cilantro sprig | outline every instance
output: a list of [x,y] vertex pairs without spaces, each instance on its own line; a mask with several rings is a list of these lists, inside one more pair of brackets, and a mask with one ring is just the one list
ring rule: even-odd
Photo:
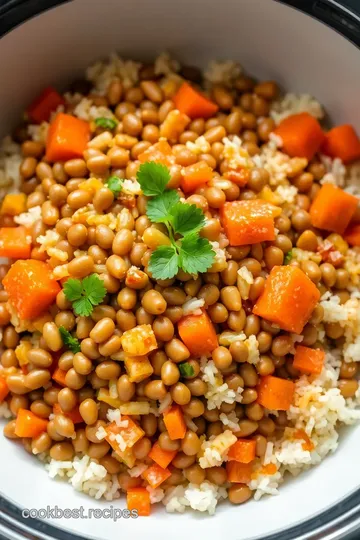
[[151,198],[147,204],[147,217],[154,223],[161,223],[166,226],[171,244],[170,246],[161,246],[154,250],[150,257],[149,270],[155,279],[168,279],[174,277],[181,268],[188,273],[195,274],[199,272],[205,272],[211,267],[214,260],[215,254],[208,240],[199,236],[199,232],[205,224],[205,217],[201,209],[196,206],[181,202],[178,193],[174,190],[166,190],[171,177],[168,168],[161,164],[153,162],[147,162],[141,165],[137,174],[137,179],[144,194]]
[[101,281],[97,274],[92,274],[81,280],[73,278],[68,279],[64,285],[64,293],[66,297],[72,304],[75,314],[81,316],[90,316],[95,306],[101,303],[106,294],[106,290],[102,280]]
[[115,197],[116,198],[117,198],[122,190],[123,182],[119,177],[115,176],[110,176],[112,177],[109,177],[105,184],[106,187],[112,191]]
[[100,118],[95,119],[95,125],[104,129],[114,130],[117,125],[117,121],[111,118],[102,117],[98,117]]
[[65,346],[75,354],[81,351],[80,344],[79,340],[71,335],[71,334],[65,327],[61,326],[59,328],[59,332],[61,336],[63,342]]

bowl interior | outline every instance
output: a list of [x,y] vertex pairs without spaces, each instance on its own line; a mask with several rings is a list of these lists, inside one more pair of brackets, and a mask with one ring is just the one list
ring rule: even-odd
[[[44,87],[52,83],[64,86],[82,73],[89,63],[116,50],[124,57],[149,60],[164,50],[168,50],[187,64],[203,65],[211,59],[232,59],[238,61],[251,73],[261,78],[274,79],[289,91],[310,93],[321,101],[335,122],[351,122],[360,129],[360,109],[358,105],[358,91],[360,84],[359,51],[342,37],[327,27],[303,14],[276,2],[265,2],[261,0],[224,0],[210,3],[203,0],[184,0],[175,3],[158,0],[146,0],[89,2],[85,0],[75,0],[32,19],[3,38],[0,49],[0,66],[5,84],[0,84],[0,129],[3,136],[16,124],[29,101]],[[249,503],[244,507],[235,507],[228,504],[221,505],[213,518],[188,513],[168,515],[159,507],[150,519],[121,520],[120,525],[110,520],[63,520],[52,524],[85,536],[106,539],[114,538],[120,532],[125,538],[149,533],[160,540],[171,537],[175,540],[183,539],[185,535],[204,535],[211,540],[220,537],[239,540],[258,538],[301,522],[334,505],[357,488],[360,482],[360,470],[352,464],[357,463],[360,438],[360,427],[346,430],[342,435],[338,451],[318,466],[295,479],[289,479],[281,488],[280,495]],[[22,448],[1,437],[0,488],[3,495],[20,507],[39,509],[57,505],[62,508],[124,506],[124,500],[111,503],[96,501],[76,492],[67,484],[50,480],[41,464],[27,455]]]

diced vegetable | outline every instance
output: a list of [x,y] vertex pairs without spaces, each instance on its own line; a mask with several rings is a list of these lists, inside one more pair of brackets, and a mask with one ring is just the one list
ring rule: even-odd
[[139,154],[138,158],[141,163],[152,161],[162,164],[169,167],[175,162],[175,157],[169,144],[166,140],[161,139],[160,141],[151,146],[146,150],[140,154]]
[[226,463],[227,481],[235,483],[249,483],[251,479],[252,469],[252,463],[244,464],[245,463],[240,463],[236,461],[229,461]]
[[181,187],[184,192],[187,193],[194,191],[199,187],[205,184],[211,180],[213,175],[213,172],[210,166],[204,161],[200,161],[182,169]]
[[292,157],[303,157],[311,160],[320,148],[324,140],[324,134],[318,121],[307,112],[303,112],[289,116],[280,122],[280,123],[274,131],[275,134],[281,138],[283,144],[281,149],[286,153]]
[[32,413],[31,411],[22,408],[18,410],[15,426],[15,433],[18,437],[33,438],[39,435],[47,429],[48,421],[41,418]]
[[352,125],[344,124],[333,128],[325,134],[325,139],[321,149],[323,153],[333,158],[339,158],[346,164],[360,158],[360,140],[355,131]]
[[173,405],[168,411],[163,414],[163,420],[171,440],[183,439],[187,430],[183,414],[181,408],[177,405]]
[[358,203],[358,198],[346,192],[332,184],[324,184],[319,191],[312,204],[309,211],[312,225],[317,228],[338,233],[343,234],[349,224],[352,217],[356,210]]
[[132,448],[136,442],[142,438],[146,434],[143,430],[136,422],[132,420],[129,416],[123,415],[121,418],[121,422],[125,424],[120,427],[114,421],[105,428],[107,433],[107,439],[109,443],[115,451],[119,452],[120,442],[116,440],[116,436],[120,435],[122,440],[128,448]]
[[182,134],[186,127],[190,122],[190,118],[185,114],[176,109],[169,112],[165,119],[160,126],[160,137],[163,137],[171,141],[177,141],[179,136]]
[[281,410],[285,411],[289,409],[293,401],[295,389],[295,385],[292,381],[269,375],[268,376],[262,377],[257,388],[258,395],[257,402],[264,407],[271,410]]
[[74,424],[83,423],[84,421],[79,411],[79,407],[77,405],[72,411],[68,412],[64,412],[61,407],[58,403],[54,403],[53,410],[54,414],[61,414],[72,420]]
[[153,371],[153,368],[147,356],[126,356],[124,361],[126,370],[130,381],[138,383],[152,375]]
[[39,124],[45,121],[48,121],[51,113],[56,110],[58,106],[66,104],[63,98],[53,87],[49,86],[50,87],[45,88],[41,94],[34,100],[28,108],[27,111],[28,116],[31,121]]
[[8,293],[9,301],[16,310],[22,319],[34,319],[50,306],[54,302],[57,295],[61,290],[57,281],[52,278],[50,266],[44,262],[36,260],[17,260],[11,267],[3,280],[3,284],[6,291]]
[[222,223],[231,246],[238,246],[259,243],[265,241],[271,241],[275,239],[275,235],[274,218],[281,214],[281,208],[259,199],[249,200],[226,202],[221,209],[220,214]]
[[121,339],[124,352],[128,355],[133,356],[143,356],[148,354],[153,350],[157,348],[157,343],[156,338],[151,326],[152,325],[144,324],[131,329],[124,332]]
[[9,389],[7,385],[6,380],[2,377],[0,377],[0,403],[2,403],[5,399],[7,396],[9,392]]
[[150,495],[146,488],[140,487],[132,488],[127,491],[127,509],[131,511],[136,509],[138,516],[146,516],[150,515],[150,511],[151,507],[150,502]]
[[65,161],[74,158],[82,158],[88,142],[90,138],[90,127],[88,123],[71,115],[60,113],[56,117],[50,126],[46,146],[46,159],[50,161]]
[[32,345],[30,341],[21,341],[19,345],[16,347],[15,352],[16,357],[18,360],[20,366],[24,366],[28,364],[29,363],[28,356],[29,351],[32,349]]
[[219,109],[218,105],[210,100],[201,93],[195,90],[191,85],[186,82],[184,82],[173,98],[174,103],[177,109],[192,119],[199,118],[208,118],[214,115]]
[[4,257],[18,259],[26,259],[30,258],[31,252],[31,236],[28,242],[28,234],[24,226],[19,226],[17,227],[6,227],[0,228],[0,257]]
[[65,377],[67,372],[59,368],[56,368],[53,373],[51,378],[61,386],[66,387]]
[[206,312],[203,309],[201,315],[188,315],[182,318],[178,323],[178,330],[180,337],[192,355],[198,357],[211,352],[218,346],[218,342],[216,332],[214,326]]
[[163,450],[160,446],[158,442],[156,441],[149,452],[148,457],[150,458],[161,467],[164,469],[166,469],[176,455],[177,451],[173,451]]
[[300,334],[311,315],[312,312],[320,297],[320,293],[315,285],[302,270],[294,266],[289,265],[287,266],[274,266],[266,280],[264,289],[257,301],[253,309],[253,313],[278,325],[281,329]]
[[350,245],[355,246],[360,246],[360,223],[355,223],[357,224],[350,225],[346,230],[344,234],[344,238]]
[[224,172],[223,177],[227,179],[241,187],[244,187],[248,182],[250,175],[250,169],[243,167],[239,167],[235,169],[228,169],[230,170]]
[[100,388],[97,397],[98,401],[102,401],[102,402],[106,403],[112,407],[117,409],[118,408],[122,405],[122,401],[118,398],[114,398],[110,396],[109,390],[106,388]]
[[4,198],[1,207],[0,213],[7,215],[16,216],[26,211],[26,195],[23,193],[19,193],[15,194],[7,194]]
[[297,369],[303,373],[320,374],[323,368],[325,359],[325,351],[318,349],[312,349],[306,346],[298,345],[294,356],[293,367]]
[[121,414],[127,415],[131,415],[135,416],[140,415],[146,415],[150,413],[150,406],[149,402],[145,401],[144,402],[138,401],[131,401],[133,402],[128,402],[121,405],[120,406],[120,410]]
[[238,439],[236,443],[231,446],[228,453],[228,459],[245,464],[249,463],[255,459],[256,441],[248,439]]
[[154,489],[158,487],[167,479],[171,476],[171,472],[166,467],[165,469],[161,467],[155,463],[145,470],[142,476],[148,483]]

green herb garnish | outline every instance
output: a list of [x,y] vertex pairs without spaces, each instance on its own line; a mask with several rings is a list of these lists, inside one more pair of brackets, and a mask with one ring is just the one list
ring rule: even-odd
[[80,344],[79,340],[71,335],[71,334],[65,327],[61,326],[59,328],[59,332],[61,336],[63,342],[65,346],[69,349],[75,354],[81,351]]
[[290,251],[286,253],[284,260],[284,263],[285,265],[290,263],[292,259],[293,255],[292,250],[290,250]]
[[193,366],[189,363],[187,362],[183,362],[178,365],[180,373],[182,377],[192,377],[196,374],[195,373]]
[[174,277],[180,268],[188,273],[195,274],[206,271],[212,266],[215,254],[208,240],[199,236],[199,231],[205,224],[205,217],[201,209],[196,206],[180,202],[179,194],[174,190],[165,190],[171,177],[168,168],[161,164],[153,162],[147,162],[141,165],[137,174],[137,179],[144,194],[151,198],[147,204],[147,216],[154,223],[162,223],[166,226],[172,246],[161,246],[152,252],[150,259],[149,270],[155,279],[168,279]]
[[102,280],[100,280],[97,274],[92,274],[81,280],[72,278],[71,278],[66,281],[63,289],[66,297],[72,304],[75,314],[81,316],[90,316],[95,306],[101,303],[106,294],[106,290]]
[[113,130],[117,125],[117,121],[111,118],[101,117],[96,119],[95,118],[95,122],[96,126],[106,129]]
[[115,176],[111,176],[111,178],[110,176],[105,184],[106,187],[112,191],[116,199],[122,190],[123,182],[119,177]]

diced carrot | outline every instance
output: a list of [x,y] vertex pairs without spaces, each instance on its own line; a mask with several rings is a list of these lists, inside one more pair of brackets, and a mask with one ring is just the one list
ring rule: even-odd
[[321,149],[323,153],[333,158],[339,158],[346,164],[360,158],[360,140],[355,131],[352,125],[344,124],[333,128],[325,134],[325,139]]
[[210,166],[204,161],[200,161],[194,164],[185,167],[182,171],[182,176],[180,184],[182,189],[185,193],[191,192],[202,186],[211,180],[213,175],[213,172]]
[[351,224],[346,230],[344,234],[344,238],[350,245],[355,246],[360,246],[360,223],[354,223],[356,224]]
[[339,234],[343,234],[349,224],[351,219],[357,208],[358,202],[358,198],[344,191],[340,188],[332,184],[324,184],[317,194],[310,208],[310,215],[311,223],[314,227],[325,230],[335,232]]
[[176,109],[169,112],[164,120],[160,126],[160,137],[163,137],[171,141],[176,142],[181,134],[183,133],[186,127],[191,121],[189,117],[185,114],[180,112],[180,111]]
[[136,422],[135,422],[128,416],[122,415],[121,420],[125,425],[118,426],[114,421],[106,427],[105,430],[107,434],[106,439],[107,441],[116,453],[122,460],[125,463],[130,467],[134,466],[136,459],[132,452],[132,448],[136,442],[142,438],[145,434],[145,433]]
[[302,270],[294,266],[289,265],[285,266],[274,266],[266,280],[264,289],[257,301],[253,309],[253,313],[261,317],[278,325],[281,329],[300,334],[311,315],[312,312],[320,297],[320,293],[318,289],[315,285]]
[[189,83],[184,82],[173,98],[175,106],[179,111],[185,114],[192,119],[199,118],[208,118],[214,115],[219,109],[218,105],[193,88]]
[[226,463],[227,481],[235,483],[247,483],[251,481],[252,467],[252,463],[242,463],[235,461],[229,461]]
[[298,345],[295,352],[293,364],[293,367],[297,369],[303,373],[320,374],[322,370],[324,365],[325,355],[324,351],[319,349],[313,349],[302,345]]
[[159,465],[155,463],[149,467],[142,474],[142,478],[146,480],[150,486],[154,489],[158,487],[167,479],[171,476],[171,472],[166,467],[165,469],[159,466]]
[[214,326],[206,312],[203,309],[201,315],[188,315],[182,318],[178,323],[178,330],[180,337],[192,355],[198,357],[211,352],[218,346],[218,342],[216,332]]
[[84,421],[79,411],[79,406],[75,407],[72,411],[68,412],[64,412],[61,407],[58,403],[54,403],[53,410],[54,414],[61,414],[72,420],[74,424],[83,423]]
[[41,94],[35,99],[27,109],[27,113],[30,120],[36,123],[41,123],[45,121],[48,121],[51,113],[56,110],[58,106],[66,104],[61,95],[52,87],[50,86],[45,88]]
[[163,450],[159,444],[157,440],[152,447],[148,455],[154,462],[164,469],[168,466],[177,454],[176,450],[173,451]]
[[6,227],[0,228],[0,257],[4,257],[18,259],[26,259],[30,258],[31,250],[31,238],[28,242],[28,234],[24,226],[19,226],[17,227]]
[[138,158],[141,163],[152,161],[163,164],[168,167],[175,163],[175,157],[169,144],[165,139],[160,139],[159,141],[140,154],[139,154]]
[[138,487],[136,488],[132,488],[127,491],[127,509],[131,511],[136,509],[138,516],[146,516],[150,515],[150,511],[151,507],[150,502],[150,495],[146,488],[142,487]]
[[47,429],[48,421],[41,418],[32,413],[30,410],[22,409],[22,408],[18,410],[15,426],[15,434],[19,437],[32,438],[36,437]]
[[271,241],[275,239],[275,235],[274,218],[281,214],[281,208],[259,199],[254,200],[249,200],[226,202],[220,210],[221,221],[231,246],[238,246],[259,243],[265,241]]
[[52,378],[55,382],[56,382],[61,386],[65,387],[66,386],[65,377],[66,379],[66,374],[67,372],[59,368],[56,368],[53,373]]
[[257,398],[257,402],[264,407],[271,410],[281,410],[285,411],[289,409],[293,401],[295,389],[295,385],[292,381],[269,375],[260,378],[260,382],[257,388],[258,397]]
[[249,463],[255,459],[256,441],[248,439],[239,439],[229,448],[228,455],[228,459],[231,460],[246,464]]
[[61,289],[57,281],[52,278],[50,266],[44,262],[36,260],[17,260],[11,267],[3,280],[3,284],[6,291],[8,293],[9,301],[16,310],[22,319],[33,319],[39,315],[53,303],[58,293]]
[[153,350],[157,349],[157,343],[155,335],[150,324],[143,324],[131,329],[124,332],[121,339],[123,349],[126,355],[133,356],[142,356],[146,355]]
[[304,444],[303,442],[302,447],[303,450],[311,452],[314,448],[314,444],[309,437],[306,432],[302,429],[299,429],[295,431],[294,435],[294,439],[300,440],[304,440]]
[[46,159],[50,161],[65,161],[70,159],[83,157],[83,153],[90,138],[90,128],[89,123],[68,114],[58,113],[50,126],[46,144]]
[[223,177],[227,179],[241,187],[243,187],[247,184],[250,177],[250,169],[243,167],[239,167],[236,169],[230,169],[225,172],[224,171]]
[[183,439],[187,430],[183,414],[181,408],[177,405],[173,405],[168,411],[163,414],[163,420],[171,440]]
[[289,116],[280,122],[280,123],[273,132],[282,139],[282,150],[292,157],[303,157],[311,160],[320,148],[324,140],[325,136],[318,121],[308,113],[305,112]]
[[154,370],[152,365],[147,356],[125,356],[124,362],[127,373],[129,377],[130,382],[138,383],[146,379],[152,375]]
[[6,380],[2,377],[0,377],[0,403],[2,403],[5,399],[7,396],[9,392],[9,389],[7,385]]
[[4,198],[1,207],[1,214],[16,216],[26,211],[26,202],[27,198],[24,193],[15,193],[7,194]]

